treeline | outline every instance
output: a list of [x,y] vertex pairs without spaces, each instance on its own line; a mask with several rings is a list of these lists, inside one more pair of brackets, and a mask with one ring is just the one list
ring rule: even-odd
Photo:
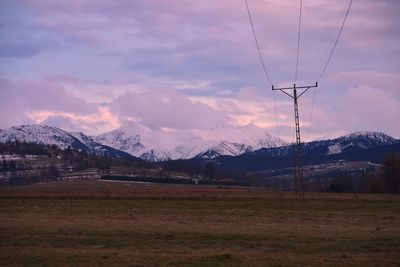
[[0,154],[22,155],[45,155],[49,156],[60,151],[55,145],[44,145],[33,143],[27,143],[15,141],[15,142],[0,143]]
[[68,148],[63,150],[54,145],[45,145],[32,143],[12,142],[0,143],[0,157],[1,161],[0,174],[1,176],[0,185],[17,185],[28,184],[46,181],[52,181],[60,179],[64,175],[72,175],[77,172],[80,172],[91,169],[97,170],[101,174],[109,174],[112,168],[137,169],[152,168],[152,164],[140,160],[125,158],[116,158],[92,155],[84,152],[75,150]]
[[[386,155],[384,159],[384,165],[381,167],[368,168],[364,171],[354,172],[346,169],[320,175],[316,174],[312,174],[304,178],[306,191],[327,192],[370,193],[400,193],[400,154],[391,153]],[[197,161],[175,160],[162,163],[163,170],[170,172],[174,171],[187,173],[192,177],[199,176],[211,181],[232,180],[256,186],[266,187],[272,190],[292,190],[293,184],[293,179],[291,175],[292,170],[289,168],[266,172],[253,173],[249,173],[229,171],[219,168],[217,161],[210,160],[206,161]]]
[[148,168],[154,165],[139,159],[134,159],[120,158],[105,156],[101,156],[89,154],[83,151],[80,151],[69,148],[63,150],[54,145],[47,145],[32,143],[25,143],[16,141],[14,142],[0,143],[0,154],[19,155],[23,156],[30,155],[47,156],[51,159],[56,158],[68,162],[77,169],[81,169],[97,167],[104,169],[107,169],[112,166],[137,166],[143,168]]
[[360,175],[339,175],[332,180],[329,185],[324,191],[331,192],[351,192],[374,193],[400,193],[400,154],[391,153],[386,155],[384,159],[384,163],[379,173],[375,174],[368,173]]
[[190,177],[200,176],[207,180],[211,181],[215,181],[232,180],[242,183],[247,183],[246,175],[242,172],[231,171],[224,169],[218,168],[217,161],[209,160],[205,162],[199,161],[177,160],[169,160],[171,161],[161,162],[160,167],[166,172],[175,172],[186,173]]
[[[174,160],[158,163],[151,163],[135,159],[119,158],[91,155],[84,152],[71,149],[62,150],[55,146],[44,145],[32,143],[8,142],[10,143],[0,143],[0,156],[3,155],[1,159],[0,174],[2,178],[0,184],[11,184],[15,185],[60,179],[66,173],[70,173],[88,170],[95,170],[101,175],[122,175],[145,176],[147,172],[153,175],[158,172],[160,177],[168,178],[171,173],[183,173],[189,178],[194,178],[212,182],[230,181],[257,186],[267,187],[273,190],[291,190],[292,184],[291,172],[290,168],[267,172],[247,173],[219,168],[217,161],[212,160],[202,161]],[[324,174],[320,176],[313,174],[305,178],[305,187],[307,191],[342,192],[387,193],[400,193],[400,154],[391,154],[385,155],[383,167],[377,172],[354,173],[340,172],[333,174]],[[27,155],[38,155],[38,160],[27,157]],[[19,155],[20,159],[16,159],[9,155]]]

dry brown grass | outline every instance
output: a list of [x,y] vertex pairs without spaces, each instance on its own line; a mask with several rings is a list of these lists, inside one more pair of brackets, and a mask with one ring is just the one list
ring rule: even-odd
[[400,196],[391,195],[315,194],[307,194],[306,203],[301,203],[296,195],[289,193],[272,193],[260,189],[242,188],[226,188],[160,185],[152,186],[140,184],[86,181],[36,185],[0,189],[0,265],[5,266],[99,266],[119,265],[124,266],[362,266],[400,266]]

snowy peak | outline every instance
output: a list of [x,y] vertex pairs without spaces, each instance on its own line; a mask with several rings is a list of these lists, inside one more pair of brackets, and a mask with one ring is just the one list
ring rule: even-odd
[[264,147],[272,147],[284,145],[284,141],[268,134],[265,130],[254,125],[243,126],[218,125],[208,130],[201,129],[185,130],[180,131],[160,129],[153,130],[134,123],[125,126],[113,131],[97,136],[94,141],[110,146],[146,160],[152,161],[156,161],[172,159],[187,159],[195,157],[204,157],[208,158],[220,155],[230,155],[235,156]]
[[141,150],[143,146],[141,143],[141,139],[139,135],[130,136],[123,131],[115,130],[105,134],[100,135],[95,138],[96,142],[107,145],[114,148],[119,147],[117,148],[123,151],[128,151],[132,153],[130,154],[135,154],[136,152]]
[[49,145],[55,145],[61,149],[65,149],[69,147],[74,147],[79,146],[79,140],[60,129],[53,127],[43,125],[23,125],[21,126],[17,126],[0,132],[0,142],[22,142],[42,144]]
[[124,152],[105,146],[94,141],[91,137],[87,136],[82,133],[74,133],[65,131],[58,128],[44,125],[24,125],[20,126],[16,126],[5,130],[0,131],[0,142],[3,143],[10,142],[33,143],[47,145],[54,145],[63,150],[69,148],[80,151],[83,151],[89,154],[122,158],[132,158],[132,156]]
[[336,139],[336,142],[328,147],[328,154],[337,154],[346,151],[357,149],[366,149],[377,146],[388,144],[392,144],[398,141],[390,136],[380,132],[356,132]]
[[335,139],[327,140],[316,141],[305,144],[305,150],[315,149],[319,147],[321,149],[326,149],[326,154],[328,155],[339,154],[343,152],[348,151],[360,149],[367,149],[378,146],[385,145],[389,145],[398,142],[395,138],[380,132],[373,132],[365,131],[363,132],[355,132]]
[[[364,155],[371,155],[371,151],[387,151],[388,147],[398,147],[400,141],[388,135],[378,132],[357,132],[334,139],[322,140],[309,142],[303,144],[303,160],[310,162],[322,162],[325,160],[337,159],[341,157],[354,158],[354,157],[363,158],[364,153],[368,153]],[[275,148],[264,148],[246,154],[244,158],[253,162],[260,161],[256,157],[271,158],[285,158],[290,160],[293,155],[293,149],[291,145]]]
[[363,132],[359,131],[348,135],[346,135],[338,139],[356,140],[359,141],[364,141],[368,142],[372,144],[383,144],[396,142],[396,139],[388,135],[381,132],[377,132],[365,131]]
[[[43,125],[23,125],[0,131],[0,142],[23,142],[50,145],[55,145],[61,149],[69,148],[86,152],[93,155],[102,155],[116,157],[139,157],[148,161],[160,161],[172,159],[183,159],[198,158],[209,159],[224,155],[237,156],[250,152],[257,153],[274,153],[276,147],[287,146],[285,142],[268,134],[265,130],[254,125],[242,126],[219,125],[208,130],[201,129],[185,130],[180,131],[167,129],[161,129],[153,130],[138,124],[131,124],[93,138],[79,132],[68,132],[55,127]],[[395,144],[399,141],[388,135],[378,132],[356,132],[335,139],[315,141],[304,144],[304,152],[322,155],[332,155],[386,145]],[[285,154],[290,153],[291,149],[279,148],[279,154]]]

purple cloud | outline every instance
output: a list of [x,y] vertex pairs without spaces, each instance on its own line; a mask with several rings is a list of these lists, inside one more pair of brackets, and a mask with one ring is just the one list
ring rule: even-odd
[[[172,0],[168,1],[123,0],[119,1],[72,1],[30,0],[12,1],[1,1],[0,32],[3,37],[0,41],[0,55],[3,61],[0,72],[2,94],[10,101],[0,100],[2,114],[10,114],[2,119],[0,126],[32,121],[32,112],[50,111],[41,120],[45,122],[75,128],[101,130],[129,119],[135,119],[152,128],[170,127],[179,129],[193,127],[204,128],[224,120],[238,123],[257,122],[273,131],[274,112],[271,88],[265,79],[254,43],[243,0],[197,1]],[[393,0],[366,0],[361,3],[355,2],[334,55],[318,89],[310,136],[314,137],[361,129],[375,129],[399,135],[399,129],[392,116],[380,121],[371,114],[371,121],[361,115],[370,113],[352,106],[365,104],[349,102],[364,88],[366,95],[385,104],[376,103],[368,109],[383,116],[387,111],[397,112],[398,102],[387,102],[388,97],[393,96],[397,99],[399,95],[395,86],[400,76],[400,24],[398,20],[400,2]],[[263,1],[249,0],[260,47],[274,85],[293,84],[297,43],[298,3],[291,0],[269,0]],[[299,83],[314,83],[331,49],[349,1],[336,0],[330,1],[311,0],[304,1],[299,73]],[[292,109],[290,99],[277,94],[278,114],[284,134],[290,138]],[[308,122],[312,100],[312,94],[306,94],[301,101],[301,116],[304,127],[309,127]],[[101,126],[102,120],[114,122]],[[242,88],[254,88],[253,92]]]
[[61,86],[55,83],[40,81],[19,81],[15,82],[10,80],[0,79],[0,88],[3,95],[0,99],[0,113],[2,114],[0,123],[0,127],[4,128],[23,123],[33,123],[34,121],[29,116],[30,113],[36,111],[59,112],[73,113],[79,115],[86,115],[97,112],[98,109],[96,105],[92,104],[88,104],[85,100],[78,98],[68,92]]
[[184,95],[174,92],[153,91],[153,92],[126,93],[111,103],[111,111],[119,116],[121,121],[128,120],[135,120],[141,123],[145,126],[152,129],[160,129],[164,127],[176,129],[188,129],[192,128],[207,129],[218,123],[226,122],[227,118],[225,114],[222,114],[208,106],[204,104],[191,101]]

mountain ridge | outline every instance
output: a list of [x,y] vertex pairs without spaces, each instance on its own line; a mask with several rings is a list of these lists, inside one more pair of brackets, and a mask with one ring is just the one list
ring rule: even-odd
[[265,130],[254,125],[240,126],[219,125],[208,130],[203,130],[199,129],[175,131],[167,130],[153,130],[137,124],[133,123],[128,125],[98,136],[94,139],[98,142],[121,150],[146,160],[153,161],[161,161],[179,159],[189,159],[195,157],[200,157],[213,158],[222,155],[230,155],[235,156],[264,147],[271,147],[280,146],[286,144],[284,141],[267,133]]
[[23,125],[19,126],[15,126],[5,130],[0,131],[0,143],[13,142],[33,143],[47,145],[54,145],[63,150],[68,149],[68,148],[86,152],[86,153],[99,156],[108,156],[118,158],[136,158],[131,155],[122,151],[101,144],[94,141],[91,137],[79,132],[68,132],[53,126],[41,125]]
[[[252,125],[241,127],[221,126],[208,130],[198,130],[169,131],[159,130],[155,131],[137,124],[133,124],[126,128],[121,128],[92,138],[80,132],[68,132],[53,126],[41,125],[27,125],[15,126],[4,130],[0,128],[0,142],[16,141],[23,142],[30,142],[49,145],[55,145],[62,149],[70,148],[84,151],[91,154],[118,157],[139,157],[148,161],[162,161],[178,159],[191,159],[204,160],[217,159],[221,157],[266,157],[270,158],[283,157],[290,157],[292,152],[292,146],[279,139],[268,134],[265,130]],[[400,143],[400,141],[382,132],[359,131],[333,139],[321,140],[309,142],[303,145],[304,154],[322,157],[340,155],[344,153],[366,149],[379,146]]]
[[[364,131],[366,132],[356,132],[333,139],[322,140],[314,141],[303,144],[303,165],[311,165],[342,160],[351,161],[373,161],[377,163],[383,163],[384,156],[388,153],[400,153],[400,141],[390,136],[380,132]],[[237,157],[233,157],[223,156],[216,158],[215,162],[220,168],[238,171],[262,171],[270,169],[288,168],[292,166],[293,162],[293,145],[283,146],[284,147],[264,148],[243,154]]]

